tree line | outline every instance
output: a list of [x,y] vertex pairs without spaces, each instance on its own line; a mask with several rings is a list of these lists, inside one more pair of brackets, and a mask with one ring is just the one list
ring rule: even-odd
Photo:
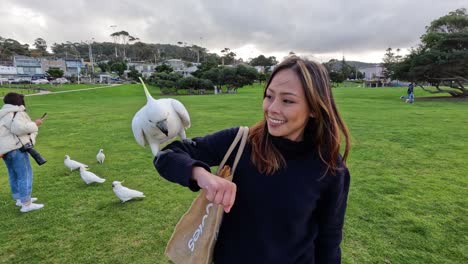
[[[462,8],[451,12],[446,15],[432,21],[426,28],[426,32],[420,37],[421,43],[416,47],[411,49],[409,54],[405,57],[399,56],[391,47],[386,50],[383,62],[385,77],[392,79],[405,80],[418,83],[420,87],[431,93],[448,93],[455,97],[468,97],[468,89],[465,87],[468,83],[468,14],[466,8]],[[435,90],[427,89],[422,85],[428,83],[435,87]]]

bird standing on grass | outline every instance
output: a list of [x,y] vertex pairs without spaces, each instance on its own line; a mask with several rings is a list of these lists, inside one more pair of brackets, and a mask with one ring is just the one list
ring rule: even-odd
[[80,175],[83,181],[87,184],[94,183],[94,182],[98,183],[102,183],[105,182],[105,179],[101,178],[95,174],[89,171],[84,167],[80,167]]
[[122,186],[121,182],[117,181],[113,181],[112,185],[113,189],[113,190],[116,195],[122,202],[123,203],[134,198],[143,197],[145,197],[143,193],[139,191],[130,189],[126,187]]
[[103,152],[103,149],[100,149],[96,157],[96,158],[98,162],[98,163],[103,164],[105,159],[105,156]]
[[141,108],[135,115],[132,121],[132,130],[137,143],[144,147],[147,143],[150,145],[153,155],[156,156],[159,151],[161,144],[174,138],[178,135],[182,140],[186,139],[185,129],[191,126],[189,114],[183,104],[177,100],[168,98],[159,99],[157,100],[152,97],[148,91],[142,79],[140,78],[142,84],[146,95],[147,101],[146,105]]
[[81,167],[88,167],[87,165],[77,161],[73,160],[72,161],[68,155],[65,155],[64,164],[64,165],[72,171],[80,168]]

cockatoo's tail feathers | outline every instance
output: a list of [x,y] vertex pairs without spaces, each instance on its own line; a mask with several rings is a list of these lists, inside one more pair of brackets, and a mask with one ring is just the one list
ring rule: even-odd
[[148,102],[152,100],[154,100],[154,99],[149,92],[142,78],[140,76],[139,79],[143,86],[145,93]]

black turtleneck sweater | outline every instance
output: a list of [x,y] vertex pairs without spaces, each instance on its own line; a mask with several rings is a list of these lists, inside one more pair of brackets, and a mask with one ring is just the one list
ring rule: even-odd
[[[229,214],[225,212],[215,249],[214,258],[216,264],[276,263],[280,264],[297,263],[341,263],[340,245],[350,179],[349,171],[344,167],[334,175],[323,175],[325,166],[320,160],[312,143],[291,141],[283,138],[273,137],[273,142],[285,158],[286,167],[271,175],[260,174],[251,161],[251,145],[247,144],[232,180],[237,186],[236,200]],[[200,190],[194,181],[190,180],[193,166],[200,166],[210,171],[210,166],[218,166],[236,134],[239,128],[232,128],[194,139],[195,144],[176,141],[167,146],[154,162],[155,167],[164,178],[188,187],[193,191]]]

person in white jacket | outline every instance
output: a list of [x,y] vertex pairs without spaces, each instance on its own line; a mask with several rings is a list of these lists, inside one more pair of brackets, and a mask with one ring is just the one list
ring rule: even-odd
[[25,213],[31,211],[40,209],[45,205],[34,203],[38,198],[31,198],[33,177],[32,169],[29,158],[28,152],[21,151],[22,146],[28,142],[34,145],[38,131],[38,127],[42,124],[43,119],[32,120],[26,112],[24,99],[24,95],[16,93],[9,93],[3,98],[4,104],[0,111],[0,155],[3,159],[8,170],[9,180],[13,199],[16,200],[16,205],[21,207],[20,211]]

